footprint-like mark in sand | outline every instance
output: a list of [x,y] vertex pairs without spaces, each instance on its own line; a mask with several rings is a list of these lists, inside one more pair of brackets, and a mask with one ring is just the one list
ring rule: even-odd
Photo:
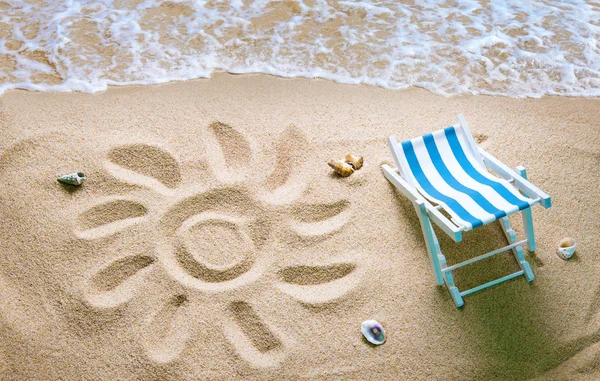
[[186,320],[185,309],[188,299],[185,295],[173,295],[159,311],[152,315],[145,327],[143,343],[149,357],[155,361],[162,363],[168,363],[178,357],[185,347],[189,336],[190,328]]
[[82,238],[89,239],[99,238],[110,235],[127,227],[142,221],[147,212],[146,207],[138,202],[126,199],[109,199],[91,207],[80,214],[77,219],[78,227],[77,235]]

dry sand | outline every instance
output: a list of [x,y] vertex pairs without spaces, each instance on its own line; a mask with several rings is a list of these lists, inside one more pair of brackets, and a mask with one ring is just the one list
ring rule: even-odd
[[[313,80],[219,74],[212,79],[156,86],[113,88],[102,94],[58,94],[11,91],[0,98],[0,380],[198,379],[207,380],[253,379],[380,380],[600,379],[600,266],[598,246],[600,238],[600,101],[551,96],[537,101],[480,96],[439,97],[419,89],[396,91]],[[453,124],[456,113],[464,113],[476,137],[485,148],[511,166],[526,165],[531,180],[553,197],[553,209],[533,208],[538,250],[528,255],[537,279],[530,285],[522,277],[465,298],[465,307],[457,310],[445,288],[435,286],[418,221],[410,203],[385,180],[379,165],[392,161],[385,138],[393,132],[402,140]],[[505,244],[497,223],[466,233],[464,242],[456,245],[440,232],[441,244],[451,264]],[[518,269],[514,259],[505,254],[458,271],[457,284],[464,289]],[[334,176],[325,161],[342,157],[348,150],[365,155],[365,167],[347,179]],[[378,348],[370,345],[360,336],[360,322],[376,318],[387,329],[388,341]],[[557,242],[566,235],[578,239],[578,253],[567,262],[555,254]],[[83,170],[89,179],[79,188],[58,184],[57,175]],[[520,216],[510,219],[522,237]]]

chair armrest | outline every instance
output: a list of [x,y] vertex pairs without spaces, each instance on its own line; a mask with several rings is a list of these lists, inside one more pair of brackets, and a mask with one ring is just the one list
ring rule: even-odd
[[514,180],[514,185],[528,197],[533,199],[538,197],[540,200],[540,204],[545,208],[550,208],[552,204],[550,196],[545,193],[537,187],[500,161],[496,158],[480,147],[478,147],[479,151],[488,167],[496,172],[505,179],[509,180],[510,179]]
[[382,165],[382,167],[385,177],[411,201],[416,205],[420,203],[423,203],[431,219],[450,237],[457,242],[462,241],[462,232],[465,228],[462,226],[458,226],[451,221],[438,210],[427,200],[418,193],[416,189],[406,182],[399,174],[397,168],[393,168],[386,164]]

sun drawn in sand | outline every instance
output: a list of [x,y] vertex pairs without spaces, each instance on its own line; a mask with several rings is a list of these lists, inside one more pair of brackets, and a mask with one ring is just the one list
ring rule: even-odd
[[[188,178],[182,174],[186,167],[160,146],[137,143],[114,147],[107,152],[104,167],[109,176],[124,184],[125,195],[111,196],[85,206],[77,218],[77,237],[87,241],[108,240],[114,253],[107,262],[95,264],[86,277],[84,294],[88,303],[99,309],[119,308],[137,299],[148,297],[147,280],[168,278],[174,285],[159,309],[148,312],[141,341],[150,359],[165,364],[180,357],[190,341],[204,326],[190,322],[189,316],[201,314],[195,307],[195,300],[210,299],[215,309],[205,315],[221,321],[220,334],[210,333],[214,339],[228,341],[240,358],[257,367],[278,365],[293,348],[289,333],[262,313],[262,305],[278,302],[267,297],[249,300],[246,295],[255,295],[269,289],[296,300],[296,305],[315,306],[339,301],[359,283],[366,262],[357,254],[344,252],[340,255],[322,255],[320,263],[287,260],[287,252],[293,247],[307,247],[323,242],[341,232],[351,217],[350,201],[343,199],[322,203],[308,203],[300,201],[306,195],[307,181],[298,153],[305,147],[305,138],[293,126],[283,132],[275,146],[275,170],[265,175],[252,171],[257,149],[231,126],[216,122],[205,131],[203,161],[208,175],[203,178]],[[140,252],[137,243],[154,238],[151,252]]]

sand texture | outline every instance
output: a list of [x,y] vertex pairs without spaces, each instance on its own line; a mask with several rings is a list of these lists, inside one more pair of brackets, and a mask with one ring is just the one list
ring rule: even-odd
[[[97,94],[58,94],[10,91],[0,98],[0,380],[237,380],[512,380],[529,379],[584,380],[600,378],[600,197],[600,101],[560,97],[526,100],[480,96],[440,97],[418,89],[395,91],[316,80],[218,74],[212,79],[156,86],[116,88]],[[533,208],[538,252],[527,254],[537,279],[529,285],[522,277],[465,298],[465,307],[457,310],[445,288],[436,286],[413,205],[384,179],[379,165],[393,162],[385,139],[391,134],[405,140],[453,124],[457,113],[464,113],[480,145],[512,167],[524,165],[531,181],[553,197],[553,209]],[[506,244],[499,224],[491,224],[465,234],[463,243],[456,244],[438,230],[441,245],[450,265]],[[508,253],[457,271],[455,281],[463,290],[519,269]],[[333,175],[326,161],[342,158],[349,151],[364,155],[365,166],[347,179]],[[374,318],[385,326],[388,341],[378,348],[367,343],[359,332],[361,321]],[[561,260],[555,253],[557,242],[567,235],[578,240],[578,251],[570,261]],[[57,176],[82,170],[89,179],[80,187],[59,184]],[[523,237],[520,215],[510,217],[518,236]]]

